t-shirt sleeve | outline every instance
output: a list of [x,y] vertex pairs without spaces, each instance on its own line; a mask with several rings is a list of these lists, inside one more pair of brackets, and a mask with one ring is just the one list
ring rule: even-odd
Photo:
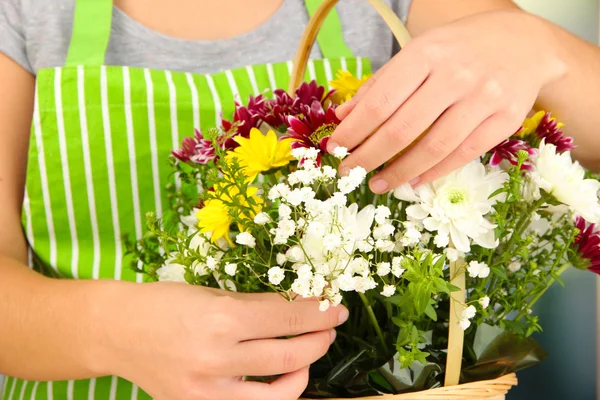
[[27,56],[26,35],[25,37],[26,28],[24,23],[25,19],[22,13],[21,0],[0,0],[0,52],[5,54],[28,71],[33,72]]

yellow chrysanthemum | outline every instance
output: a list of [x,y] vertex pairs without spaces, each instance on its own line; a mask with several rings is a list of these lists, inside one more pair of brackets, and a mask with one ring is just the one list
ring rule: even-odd
[[333,96],[333,101],[338,104],[342,104],[352,98],[357,93],[360,88],[372,75],[365,75],[360,79],[354,76],[350,72],[339,70],[336,75],[336,79],[330,82],[331,87],[336,90],[335,94]]
[[[535,133],[539,126],[542,121],[547,113],[546,111],[539,111],[531,117],[526,119],[522,125],[523,129],[518,132],[516,136],[523,138],[531,134]],[[556,129],[561,129],[565,125],[559,122]],[[551,117],[550,122],[557,120]]]
[[197,212],[198,226],[202,233],[211,233],[211,241],[216,242],[220,239],[223,238],[233,245],[229,235],[231,224],[236,220],[238,221],[240,232],[242,229],[241,223],[252,220],[256,215],[262,211],[263,199],[258,196],[258,188],[249,186],[245,189],[245,193],[241,193],[239,188],[234,182],[224,181],[214,186],[214,193],[212,198],[205,201],[204,207]]
[[235,150],[228,153],[228,157],[232,157],[236,158],[240,166],[244,168],[244,172],[252,181],[259,173],[284,166],[294,159],[291,154],[291,146],[292,140],[286,139],[282,140],[278,140],[277,135],[271,130],[264,136],[258,129],[252,128],[249,138],[238,137],[234,138],[239,145]]

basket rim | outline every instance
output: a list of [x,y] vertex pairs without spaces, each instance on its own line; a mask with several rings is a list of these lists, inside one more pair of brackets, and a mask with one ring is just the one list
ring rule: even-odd
[[[511,373],[495,379],[472,382],[454,386],[446,386],[417,392],[395,395],[388,395],[364,397],[359,399],[366,400],[398,399],[401,400],[427,400],[431,399],[444,400],[469,400],[490,399],[507,394],[510,389],[518,384],[516,373]],[[301,400],[311,400],[313,399],[303,398]],[[344,399],[328,399],[331,400],[346,400]]]

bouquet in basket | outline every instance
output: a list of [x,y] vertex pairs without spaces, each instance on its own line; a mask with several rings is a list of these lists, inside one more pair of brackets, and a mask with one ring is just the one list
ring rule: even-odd
[[600,220],[599,183],[570,157],[573,140],[562,133],[562,125],[544,111],[525,121],[521,129],[482,157],[436,181],[413,188],[408,183],[385,195],[374,195],[365,183],[371,174],[358,166],[341,177],[336,170],[348,151],[338,147],[332,155],[325,151],[327,140],[339,123],[334,108],[351,97],[365,80],[340,71],[331,92],[313,82],[303,84],[292,96],[281,90],[249,99],[245,105],[238,104],[232,121],[223,120],[222,125],[186,138],[171,158],[176,183],[170,186],[172,213],[163,217],[147,214],[148,233],[138,242],[127,242],[131,265],[152,280],[173,281],[243,292],[277,292],[290,301],[300,298],[318,298],[322,311],[343,303],[350,311],[350,320],[338,329],[337,339],[327,355],[311,368],[311,380],[305,396],[315,398],[350,397],[405,393],[443,386],[450,349],[449,330],[464,336],[460,382],[494,379],[538,362],[546,355],[530,336],[541,329],[531,307],[570,266],[600,273],[600,234],[594,224]]

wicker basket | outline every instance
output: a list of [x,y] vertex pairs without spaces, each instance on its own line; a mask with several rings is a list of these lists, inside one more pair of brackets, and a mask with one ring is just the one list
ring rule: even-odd
[[[458,317],[463,311],[465,299],[465,268],[461,265],[464,261],[460,260],[454,263],[450,263],[450,274],[453,284],[461,289],[451,295],[447,361],[444,387],[400,395],[387,395],[362,398],[367,400],[386,399],[413,400],[445,399],[454,400],[477,400],[481,399],[502,400],[511,388],[517,384],[517,379],[515,374],[506,375],[497,379],[458,385],[460,376],[464,339],[464,332],[459,328]],[[310,53],[322,24],[329,13],[340,0],[324,0],[309,22],[301,40],[294,63],[289,88],[290,95],[300,86],[303,81]],[[378,12],[392,31],[401,48],[411,39],[410,34],[395,13],[381,0],[367,0]]]

